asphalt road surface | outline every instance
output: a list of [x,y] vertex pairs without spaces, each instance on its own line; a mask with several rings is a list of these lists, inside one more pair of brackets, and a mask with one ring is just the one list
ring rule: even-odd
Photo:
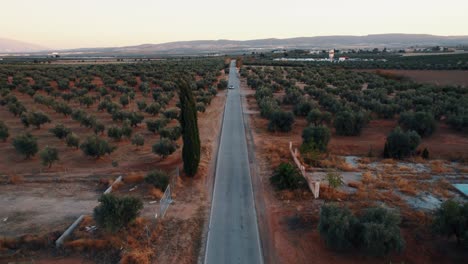
[[231,61],[228,85],[233,85],[235,89],[229,89],[226,102],[224,119],[217,163],[211,212],[205,258],[205,264],[228,264],[232,263],[249,264],[263,263],[257,223],[248,158],[247,147],[243,120],[239,87],[240,83],[235,66],[235,61]]

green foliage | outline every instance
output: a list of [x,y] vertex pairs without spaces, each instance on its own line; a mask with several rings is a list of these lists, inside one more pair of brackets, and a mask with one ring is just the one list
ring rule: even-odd
[[429,159],[429,152],[427,148],[424,148],[424,149],[421,155],[423,159],[427,159],[425,160]]
[[180,138],[181,134],[181,127],[179,126],[176,126],[172,127],[167,127],[160,130],[160,136],[163,137],[168,138],[174,141],[175,141]]
[[55,148],[51,148],[53,147],[46,146],[39,154],[43,165],[46,166],[51,167],[53,163],[54,162],[59,160],[58,154],[58,150]]
[[161,119],[152,120],[148,120],[146,121],[147,129],[152,132],[154,133],[158,132],[163,128],[169,123],[169,120],[165,118],[159,118]]
[[121,96],[119,100],[121,105],[124,107],[128,105],[129,103],[129,99],[128,95],[125,94]]
[[307,120],[308,122],[313,124],[317,126],[322,122],[322,114],[320,110],[318,109],[312,109],[307,115]]
[[118,197],[111,194],[106,194],[101,196],[99,200],[100,204],[94,209],[94,218],[98,226],[102,228],[107,231],[114,232],[114,233],[127,226],[136,219],[140,212],[143,207],[143,203],[140,199],[133,197]]
[[157,171],[152,171],[148,173],[145,177],[145,182],[151,184],[155,187],[159,189],[164,192],[166,188],[169,184],[169,176],[164,172],[160,170],[155,170]]
[[278,190],[284,190],[286,189],[293,190],[304,187],[306,183],[299,170],[296,166],[290,163],[286,163],[282,162],[274,171],[273,174],[270,178],[270,183]]
[[120,140],[122,136],[122,132],[121,128],[113,126],[113,127],[108,128],[108,129],[107,133],[108,137],[112,138],[117,141],[119,141]]
[[42,112],[38,112],[34,111],[35,112],[26,113],[28,114],[22,116],[22,120],[23,124],[27,127],[30,125],[32,125],[39,129],[41,125],[45,124],[46,123],[50,123],[51,121],[48,115],[47,115]]
[[171,120],[172,119],[177,119],[179,116],[179,112],[177,108],[170,108],[163,112],[163,114],[166,118]]
[[402,113],[399,120],[399,124],[406,130],[411,130],[415,131],[422,137],[430,136],[436,129],[436,123],[433,115],[429,113],[419,111],[421,112],[410,112]]
[[167,138],[161,138],[159,142],[155,143],[152,147],[153,154],[154,153],[159,155],[164,159],[171,154],[177,149],[177,145],[171,140]]
[[355,248],[361,250],[367,255],[378,256],[386,255],[392,252],[400,252],[404,247],[405,243],[400,233],[400,217],[386,209],[382,208],[370,208],[365,210],[361,216],[357,218],[346,208],[342,208],[332,204],[327,204],[322,206],[320,214],[319,231],[321,236],[325,241],[328,247],[338,251],[349,250]]
[[102,139],[95,135],[92,136],[88,137],[87,138],[80,146],[81,151],[82,150],[85,155],[97,158],[99,158],[104,155],[112,153],[116,148],[117,147],[112,146],[111,147],[107,141]]
[[269,119],[268,130],[272,132],[280,131],[283,132],[290,132],[294,123],[294,117],[293,113],[280,110],[276,111],[271,114]]
[[327,146],[331,136],[330,130],[325,126],[316,126],[310,125],[304,129],[302,135],[303,141],[302,145],[304,145],[304,147],[302,147],[304,152],[308,152],[305,150],[311,150],[315,149],[324,152],[327,150]]
[[384,158],[394,158],[401,159],[410,156],[416,149],[420,142],[420,137],[417,133],[413,131],[409,131],[405,132],[400,129],[402,128],[397,127],[390,133],[385,144],[384,153]]
[[364,126],[368,121],[368,120],[364,113],[358,111],[357,113],[348,111],[344,111],[338,113],[335,118],[334,124],[336,131],[336,135],[350,136],[354,136],[359,135],[361,131]]
[[79,137],[75,134],[73,133],[69,133],[66,138],[66,142],[67,146],[72,147],[78,148],[79,146],[80,141]]
[[7,126],[4,122],[0,120],[0,141],[1,139],[4,143],[9,136],[9,130]]
[[404,247],[404,239],[401,237],[399,225],[401,220],[399,216],[383,208],[371,208],[365,210],[363,215],[359,218],[360,222],[359,233],[359,246],[367,255],[380,256],[386,255],[392,252],[400,252]]
[[468,247],[468,203],[460,203],[453,200],[448,200],[441,204],[440,208],[436,211],[435,216],[433,223],[433,229],[436,233],[447,236],[449,238],[455,236],[458,244],[463,244]]
[[98,121],[96,121],[93,126],[93,130],[95,134],[102,133],[105,131],[105,127],[104,124]]
[[315,107],[313,103],[309,101],[303,100],[302,101],[295,105],[294,108],[293,113],[294,111],[294,115],[299,116],[307,116],[311,110]]
[[71,133],[71,129],[68,128],[64,126],[64,125],[60,123],[61,124],[57,124],[54,128],[49,129],[49,132],[56,136],[57,138],[61,139],[65,138]]
[[344,184],[343,179],[343,178],[340,173],[339,173],[331,171],[326,174],[325,178],[328,183],[328,186],[332,188],[333,189],[335,189],[343,185]]
[[34,137],[29,133],[25,133],[19,135],[15,137],[12,144],[17,152],[23,155],[28,159],[36,154],[38,151],[37,139]]
[[132,144],[138,146],[136,147],[143,146],[145,142],[144,136],[143,138],[143,135],[139,134],[135,134],[132,139]]
[[142,122],[144,118],[143,114],[142,114],[138,112],[132,112],[128,115],[127,119],[130,121],[130,125],[133,127],[138,127],[136,126]]
[[179,95],[181,112],[180,121],[182,131],[183,143],[182,156],[184,164],[184,170],[187,175],[193,177],[197,172],[200,160],[200,152],[201,150],[198,126],[196,105],[190,85],[189,80],[180,79],[177,83],[179,90]]
[[154,116],[155,115],[159,112],[161,108],[160,104],[156,103],[151,103],[151,104],[147,106],[145,111],[150,114]]
[[320,219],[318,227],[320,235],[325,241],[328,247],[334,250],[340,251],[352,249],[356,240],[358,225],[358,219],[346,208],[342,208],[332,204],[326,204],[321,207],[320,214]]
[[221,79],[217,85],[217,88],[221,90],[223,90],[227,88],[228,84],[228,82],[226,80],[222,79],[222,81]]

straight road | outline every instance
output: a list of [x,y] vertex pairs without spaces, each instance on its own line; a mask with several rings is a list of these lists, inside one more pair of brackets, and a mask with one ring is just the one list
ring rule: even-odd
[[233,85],[235,89],[229,89],[226,102],[222,132],[218,156],[209,227],[205,258],[205,264],[252,264],[263,263],[252,187],[244,125],[242,115],[240,91],[240,81],[237,75],[235,60],[231,61],[228,85]]

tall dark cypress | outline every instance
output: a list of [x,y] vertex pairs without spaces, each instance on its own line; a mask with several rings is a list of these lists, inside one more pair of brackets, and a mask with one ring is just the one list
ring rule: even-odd
[[177,81],[179,88],[179,94],[181,111],[180,120],[182,130],[183,144],[182,155],[184,166],[184,170],[187,175],[193,177],[197,172],[200,160],[200,141],[198,128],[196,104],[189,81],[185,79],[181,79]]

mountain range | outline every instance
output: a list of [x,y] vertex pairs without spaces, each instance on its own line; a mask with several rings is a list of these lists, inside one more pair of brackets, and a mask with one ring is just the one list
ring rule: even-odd
[[[243,41],[235,40],[209,40],[181,41],[158,44],[146,44],[134,46],[114,47],[73,49],[63,50],[53,50],[67,54],[121,55],[180,54],[196,54],[256,51],[261,50],[284,49],[317,49],[340,48],[403,48],[413,46],[419,46],[423,47],[434,46],[447,46],[468,45],[468,36],[441,36],[421,34],[375,34],[377,35],[353,36],[349,35],[335,36],[327,36],[305,37],[279,39],[275,38],[248,40]],[[19,52],[32,52],[45,49],[37,45],[0,38],[0,52],[6,53]]]

